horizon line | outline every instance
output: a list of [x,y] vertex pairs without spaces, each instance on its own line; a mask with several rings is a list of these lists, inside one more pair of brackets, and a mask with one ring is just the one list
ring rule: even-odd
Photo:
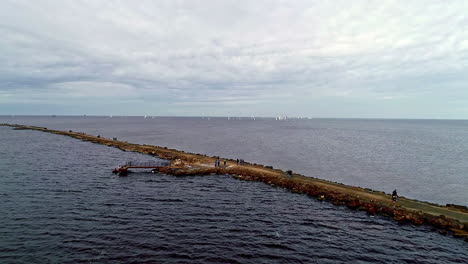
[[167,117],[176,118],[234,118],[253,119],[257,118],[262,119],[275,119],[280,117],[284,120],[292,119],[296,120],[327,119],[340,119],[379,120],[445,120],[464,121],[468,121],[468,119],[454,118],[415,118],[393,117],[318,117],[296,116],[289,116],[285,115],[275,116],[229,116],[201,116],[195,115],[191,116],[181,115],[86,115],[88,114],[80,115],[64,115],[56,114],[44,115],[6,114],[0,114],[0,117],[107,117],[111,118],[116,117],[131,117],[154,118],[169,118]]

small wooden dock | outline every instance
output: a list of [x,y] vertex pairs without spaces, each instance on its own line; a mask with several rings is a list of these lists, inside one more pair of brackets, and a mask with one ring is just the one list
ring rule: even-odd
[[158,161],[140,162],[134,162],[130,161],[125,163],[125,164],[113,169],[112,173],[117,174],[123,176],[127,175],[129,171],[129,169],[150,169],[157,170],[160,168],[165,167],[170,165],[170,161],[162,160],[156,160]]

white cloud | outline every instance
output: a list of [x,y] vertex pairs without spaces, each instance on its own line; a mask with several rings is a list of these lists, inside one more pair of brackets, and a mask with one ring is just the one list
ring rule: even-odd
[[137,91],[134,87],[124,84],[108,82],[98,82],[78,81],[76,82],[68,82],[58,83],[54,84],[51,88],[55,90],[64,97],[71,96],[69,97],[82,98],[92,97],[95,98],[107,98],[114,99],[114,97],[134,97]]

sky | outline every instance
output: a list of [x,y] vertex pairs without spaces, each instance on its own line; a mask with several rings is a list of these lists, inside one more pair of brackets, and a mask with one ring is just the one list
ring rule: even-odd
[[280,116],[370,118],[429,118],[468,119],[468,1],[433,1],[429,0],[379,1],[340,0],[234,1],[177,1],[126,1],[72,0],[44,1],[0,0],[0,115],[146,115],[169,116]]

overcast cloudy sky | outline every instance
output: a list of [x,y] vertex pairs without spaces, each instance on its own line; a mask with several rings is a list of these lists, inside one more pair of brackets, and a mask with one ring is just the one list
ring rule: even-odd
[[0,0],[0,114],[177,115],[228,115],[336,117],[435,118],[468,118],[468,1],[432,1],[428,0],[380,1],[238,1],[96,1],[41,1]]

